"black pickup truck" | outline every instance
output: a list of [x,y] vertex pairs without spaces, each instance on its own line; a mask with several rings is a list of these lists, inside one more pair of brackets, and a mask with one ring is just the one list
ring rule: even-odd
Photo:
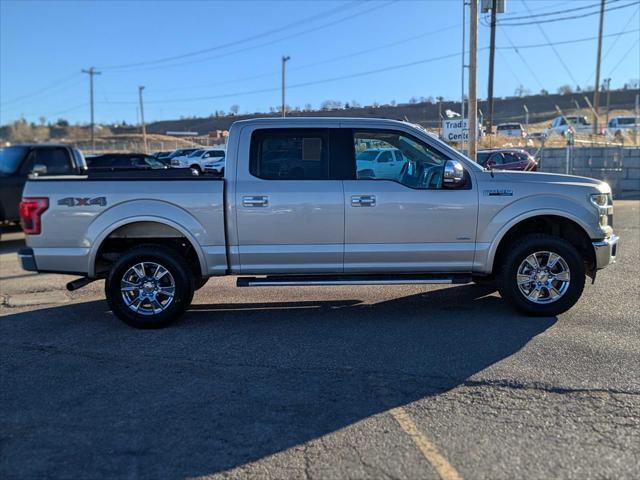
[[39,175],[74,175],[86,172],[87,167],[86,162],[82,154],[77,148],[66,145],[19,145],[7,147],[0,150],[0,223],[19,221],[18,207],[21,199],[23,187],[30,173],[35,173]]

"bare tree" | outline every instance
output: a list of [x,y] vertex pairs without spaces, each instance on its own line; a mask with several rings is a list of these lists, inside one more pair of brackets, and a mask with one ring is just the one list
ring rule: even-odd
[[557,91],[558,91],[559,94],[564,95],[569,95],[573,93],[573,90],[571,86],[567,84],[560,86]]
[[230,108],[230,113],[235,116],[236,115],[238,114],[240,106],[236,104],[232,104]]

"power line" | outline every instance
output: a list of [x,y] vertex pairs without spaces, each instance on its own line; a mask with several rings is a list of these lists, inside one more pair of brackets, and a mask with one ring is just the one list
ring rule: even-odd
[[[394,65],[352,74],[320,80],[301,83],[286,86],[288,89],[330,82],[339,80],[352,78],[399,69],[443,59],[450,58],[461,53],[455,53],[432,58],[419,60],[397,65]],[[279,88],[265,88],[260,89],[208,96],[177,98],[177,99],[151,100],[147,101],[148,104],[179,103],[184,102],[210,100],[230,97],[272,92],[279,90]],[[537,75],[534,70],[518,50],[521,48],[548,47],[548,43],[533,45],[527,45],[521,46],[513,44],[511,39],[506,32],[502,31],[511,47],[495,47],[500,50],[513,49],[520,58],[542,90],[544,86]],[[575,43],[593,39],[598,37],[591,37],[587,39],[583,38],[579,39],[556,42],[560,44]],[[107,103],[120,104],[134,104],[134,101],[110,101]],[[613,33],[610,36],[632,33],[640,29],[630,31]],[[483,47],[478,50],[483,51],[488,49],[488,47]],[[304,67],[316,65],[310,64]]]
[[[602,61],[606,60],[609,54],[617,43],[621,35],[618,35],[614,41],[609,47],[603,56]],[[640,11],[639,7],[634,13],[628,20],[624,27],[622,28],[623,32],[633,20]],[[588,78],[586,84],[589,84],[592,78],[595,74],[595,68]],[[612,35],[603,35],[604,38],[611,36]],[[630,32],[636,32],[639,30],[634,30]]]
[[[113,65],[102,67],[105,70],[128,69],[132,67],[141,67],[159,64],[196,56],[215,51],[243,44],[287,30],[298,27],[302,24],[332,16],[337,13],[351,9],[361,3],[357,1],[353,1],[345,6],[343,5],[315,14],[311,16],[288,24],[237,40],[199,50],[171,56],[158,59],[117,65]],[[375,6],[379,8],[394,2],[388,2],[386,4]],[[354,17],[363,14],[363,12],[357,12]]]
[[[460,52],[457,52],[430,58],[418,60],[401,64],[393,65],[365,71],[339,76],[305,82],[289,85],[288,84],[286,89],[299,88],[353,78],[404,68],[460,56]],[[279,91],[281,87],[273,87],[248,91],[197,97],[158,100],[145,102],[148,104],[155,104],[176,103],[217,99],[238,96]],[[127,101],[113,101],[109,103],[131,104],[137,102]],[[486,50],[486,47],[478,50]]]
[[[549,38],[545,31],[539,23],[536,23],[537,28],[538,28],[549,46],[553,51],[559,61],[572,80],[574,85],[578,85],[577,81],[557,50]],[[530,11],[526,0],[521,0],[526,9]]]
[[[526,15],[507,18],[507,22],[518,20],[524,20],[534,18],[560,14],[561,15],[571,13],[582,10],[593,9],[591,8],[599,7],[600,3],[597,2],[587,6],[575,7],[570,9],[566,9]],[[610,0],[609,3],[616,3],[622,0]],[[531,8],[528,12],[532,12]]]
[[125,74],[132,71],[145,70],[151,70],[164,69],[199,63],[230,56],[279,43],[283,41],[288,40],[320,30],[334,26],[345,21],[351,20],[360,16],[367,14],[396,2],[400,0],[391,0],[389,2],[375,6],[318,26],[255,45],[248,46],[243,48],[198,59],[164,65],[150,66],[126,70]]
[[511,39],[506,32],[503,30],[501,31],[515,52],[529,71],[534,79],[538,84],[541,90],[545,88],[536,74],[534,70],[529,64],[524,57],[520,52],[518,46],[514,45]]
[[[420,39],[460,27],[458,24],[450,26],[408,37],[375,47],[341,55],[334,57],[293,67],[288,67],[288,71],[298,71],[331,63],[369,53],[375,52],[412,41]],[[235,83],[278,75],[279,71],[275,71],[255,75],[217,82],[192,86],[184,86],[170,89],[154,90],[156,92],[183,91],[186,89],[196,89]]]
[[502,53],[502,51],[497,49],[498,50],[496,50],[498,54],[504,62],[504,64],[513,76],[518,83],[519,85],[523,85],[523,83],[519,77],[514,70],[514,69],[511,68],[510,63]]
[[[561,21],[571,20],[589,17],[590,16],[597,15],[601,12],[597,11],[578,15],[572,15],[570,16],[547,19],[536,20],[527,22],[520,22],[512,23],[505,21],[501,21],[497,24],[502,27],[522,26],[531,25],[538,25],[538,26],[542,23],[549,23]],[[605,12],[626,8],[637,5],[637,2],[633,2],[628,4],[607,8]],[[526,4],[524,0],[523,0],[523,4]]]
[[[511,46],[497,46],[496,50],[514,50],[521,59],[541,88],[544,88],[535,72],[518,50],[522,48],[534,48],[549,47],[548,43],[538,44],[515,45],[505,31],[503,32]],[[355,52],[308,64],[288,69],[290,71],[299,70],[324,64],[376,50],[400,43],[402,41],[397,41],[379,47]],[[197,86],[187,86],[176,89],[154,90],[155,93],[170,91],[182,91],[191,89],[232,83],[269,76],[275,76],[281,72],[273,72],[256,75],[248,77],[210,84]],[[583,42],[596,39],[597,37],[578,38],[577,39],[555,42],[557,45]],[[640,31],[639,29],[629,31],[612,33],[605,36],[609,37],[624,35]],[[276,90],[268,89],[261,89],[247,92],[248,93],[262,93]],[[197,100],[203,100],[212,99],[212,97],[192,97]],[[105,99],[105,103],[119,103],[110,101],[103,95]],[[422,34],[410,38],[413,39],[428,35]],[[441,30],[430,32],[427,34],[432,34],[439,33]],[[133,104],[133,101],[124,101],[120,103],[127,103]],[[232,94],[224,94],[223,98],[228,96],[232,96]],[[480,51],[487,49],[489,47],[482,47]],[[455,27],[446,27],[447,30]]]
[[[595,40],[599,37],[597,36],[591,36],[577,39],[551,42],[555,45],[561,45],[572,44]],[[640,29],[632,29],[634,30],[629,30],[617,32],[605,35],[603,35],[603,38],[618,37],[634,33],[640,32]],[[533,44],[517,45],[517,48],[520,49],[537,48],[550,46],[548,43],[540,43],[538,44]],[[504,50],[513,48],[514,47],[498,46],[495,48]]]
[[609,75],[610,77],[624,61],[626,58],[637,45],[640,44],[640,38],[638,39],[637,39],[635,43],[630,46],[632,47],[628,49],[628,50],[614,67],[610,72]]
[[0,102],[3,105],[26,99],[40,95],[67,83],[71,80],[76,79],[78,75],[76,72],[71,75],[67,76],[52,83],[47,86],[33,92],[8,100]]

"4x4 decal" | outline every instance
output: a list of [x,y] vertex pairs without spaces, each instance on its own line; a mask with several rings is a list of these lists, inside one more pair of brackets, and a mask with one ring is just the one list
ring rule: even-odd
[[106,197],[103,196],[99,197],[68,197],[58,200],[58,205],[63,206],[73,207],[84,206],[106,206],[107,204]]

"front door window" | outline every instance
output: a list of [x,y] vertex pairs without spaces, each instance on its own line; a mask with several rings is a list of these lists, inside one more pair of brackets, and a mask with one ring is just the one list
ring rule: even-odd
[[354,141],[356,160],[356,174],[358,179],[375,180],[392,180],[414,189],[442,189],[443,171],[446,157],[425,144],[408,135],[399,132],[385,131],[355,131],[354,136]]

